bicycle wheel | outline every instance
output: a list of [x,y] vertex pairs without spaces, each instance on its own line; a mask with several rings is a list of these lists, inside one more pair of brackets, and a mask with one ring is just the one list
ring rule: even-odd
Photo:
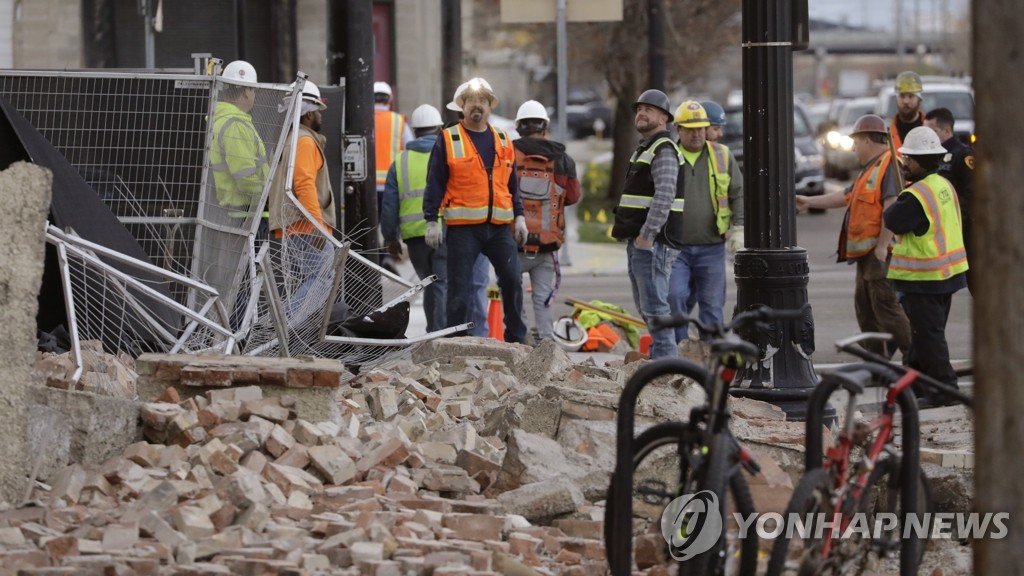
[[[865,564],[887,556],[900,556],[904,523],[898,521],[896,527],[874,534],[876,515],[881,513],[896,514],[899,519],[905,511],[900,496],[901,461],[897,458],[887,458],[877,462],[869,476],[862,495],[859,510],[868,514],[868,524],[872,529],[871,545],[866,545],[862,551],[865,556]],[[931,493],[928,480],[922,469],[918,469],[917,505],[910,511],[922,519],[924,513],[931,511],[932,507]],[[920,565],[923,556],[926,538],[918,540],[916,550],[916,566]]]
[[[669,503],[680,495],[697,491],[696,475],[692,472],[702,453],[697,437],[687,424],[678,421],[653,425],[638,436],[635,443],[633,505],[634,515],[654,523],[660,523],[661,515]],[[687,561],[681,567],[688,574],[729,574],[752,575],[756,572],[758,543],[755,535],[739,540],[735,525],[727,525],[726,536],[713,550],[716,561],[711,562],[712,553],[708,552],[701,566],[694,565],[700,558]],[[756,512],[748,486],[738,467],[729,477],[729,498],[722,497],[723,507],[727,501],[743,516]],[[606,503],[605,530],[606,543],[610,535],[610,519],[614,517],[615,502],[610,500]],[[609,494],[619,480],[613,475]],[[726,447],[731,448],[732,440],[726,436]],[[729,455],[731,450],[723,449],[718,453]]]
[[[766,576],[779,576],[783,574],[806,576],[829,573],[825,570],[825,561],[821,556],[822,538],[815,538],[813,529],[810,533],[801,534],[795,531],[791,535],[787,527],[774,541],[767,569]],[[832,513],[832,478],[825,469],[817,468],[806,472],[794,489],[783,518],[791,518],[797,515],[802,518],[812,514],[811,518],[829,517]]]

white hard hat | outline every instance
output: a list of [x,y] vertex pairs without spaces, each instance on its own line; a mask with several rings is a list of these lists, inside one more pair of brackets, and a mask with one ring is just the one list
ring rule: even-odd
[[452,101],[447,104],[446,107],[449,110],[453,111],[458,112],[462,110],[462,108],[457,102],[464,91],[465,91],[469,84],[468,82],[464,82],[458,86],[454,93]]
[[550,119],[544,106],[539,102],[535,100],[528,100],[521,105],[518,110],[515,119],[516,122],[526,119],[540,119],[550,123]]
[[923,155],[946,154],[946,149],[942,147],[940,139],[936,132],[930,128],[925,126],[921,126],[912,129],[907,135],[898,151],[899,153],[907,155]]
[[248,62],[241,60],[237,60],[231,62],[224,67],[222,74],[223,78],[237,81],[241,83],[253,85],[258,84],[256,69]]
[[410,120],[410,126],[415,129],[442,126],[444,123],[438,110],[434,107],[428,104],[422,104],[413,111]]
[[[318,106],[320,111],[326,110],[327,106],[321,95],[320,91],[317,85],[311,81],[306,80],[303,87],[301,98],[304,101],[313,103]],[[294,82],[289,86],[294,89],[295,85]]]
[[567,351],[572,352],[578,351],[588,339],[588,334],[586,330],[576,319],[570,316],[563,316],[554,322],[553,327],[553,338],[557,345]]
[[383,81],[375,81],[373,89],[374,94],[387,94],[390,98],[393,94],[392,89],[388,83]]
[[460,85],[461,92],[457,91],[456,96],[453,101],[461,110],[464,103],[464,99],[466,92],[482,92],[486,94],[491,102],[492,108],[498,104],[498,99],[490,84],[485,79],[478,77],[474,77],[464,84],[464,88]]

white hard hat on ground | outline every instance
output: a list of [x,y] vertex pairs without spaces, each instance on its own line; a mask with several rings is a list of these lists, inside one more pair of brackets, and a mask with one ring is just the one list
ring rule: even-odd
[[563,316],[554,322],[553,327],[553,338],[557,345],[567,351],[572,352],[578,351],[588,339],[588,334],[586,330],[576,319],[570,316]]
[[415,129],[442,126],[444,123],[438,110],[434,107],[428,104],[422,104],[413,111],[410,120],[410,126]]
[[936,132],[930,128],[925,126],[921,126],[912,129],[907,135],[898,151],[899,153],[907,155],[923,155],[946,154],[946,149],[942,147],[940,139]]
[[521,105],[518,110],[515,119],[516,122],[526,119],[539,119],[549,123],[550,121],[546,108],[539,102],[535,100],[528,100]]
[[241,83],[253,85],[258,84],[256,69],[248,62],[241,60],[237,60],[231,62],[224,67],[222,74],[223,78],[237,81]]
[[373,90],[374,94],[385,94],[389,96],[389,97],[393,95],[392,89],[387,82],[379,81],[375,81]]

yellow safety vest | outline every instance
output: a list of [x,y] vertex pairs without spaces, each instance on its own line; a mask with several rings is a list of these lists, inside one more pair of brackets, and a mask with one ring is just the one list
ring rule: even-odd
[[399,201],[399,226],[402,239],[406,239],[425,236],[426,230],[426,223],[423,212],[423,200],[427,179],[427,170],[430,153],[410,150],[403,150],[396,157],[395,163]]
[[729,163],[730,151],[727,146],[710,141],[706,142],[709,152],[709,187],[712,203],[716,216],[716,227],[719,234],[725,234],[729,229],[731,222],[731,209],[729,203],[729,189],[731,182],[731,177],[729,173]]
[[963,241],[959,202],[953,186],[945,179],[933,173],[904,190],[900,194],[912,194],[920,202],[929,221],[929,230],[923,235],[903,234],[893,248],[888,274],[889,279],[908,281],[931,281],[944,280],[966,271],[969,267]]

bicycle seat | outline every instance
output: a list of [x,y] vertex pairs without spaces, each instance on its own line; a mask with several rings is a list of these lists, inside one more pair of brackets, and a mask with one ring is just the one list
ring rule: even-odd
[[710,347],[711,355],[717,357],[733,353],[737,353],[746,359],[757,359],[760,355],[760,350],[756,345],[739,338],[724,339],[712,341]]
[[866,387],[870,386],[873,378],[873,374],[867,370],[861,369],[847,371],[839,370],[826,374],[822,376],[823,381],[833,383],[846,390],[851,394],[859,394],[863,392]]

